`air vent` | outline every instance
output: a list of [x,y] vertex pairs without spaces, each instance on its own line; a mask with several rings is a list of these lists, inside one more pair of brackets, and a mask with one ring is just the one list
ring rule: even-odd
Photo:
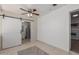
[[57,4],[52,4],[53,6],[57,6]]

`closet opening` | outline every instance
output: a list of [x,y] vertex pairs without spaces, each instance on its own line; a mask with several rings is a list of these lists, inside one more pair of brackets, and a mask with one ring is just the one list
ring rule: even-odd
[[79,53],[79,10],[74,10],[76,11],[73,11],[69,14],[71,14],[71,51],[74,52]]
[[22,38],[22,44],[24,44],[31,41],[31,26],[30,22],[22,22],[22,28],[21,32]]

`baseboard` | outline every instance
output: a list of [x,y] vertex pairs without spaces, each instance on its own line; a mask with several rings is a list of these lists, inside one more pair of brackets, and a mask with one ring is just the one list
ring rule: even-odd
[[73,52],[75,51],[70,51],[69,53],[73,55],[79,55],[79,53]]
[[67,52],[69,53],[71,51],[68,51],[62,48],[60,48],[56,46],[49,44],[46,42],[40,40],[36,40],[38,41],[48,45],[52,47],[54,47]]

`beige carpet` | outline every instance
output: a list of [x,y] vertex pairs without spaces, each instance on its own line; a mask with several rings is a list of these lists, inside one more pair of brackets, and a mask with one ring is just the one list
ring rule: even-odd
[[18,55],[48,55],[48,54],[36,46],[34,46],[20,51],[18,51]]

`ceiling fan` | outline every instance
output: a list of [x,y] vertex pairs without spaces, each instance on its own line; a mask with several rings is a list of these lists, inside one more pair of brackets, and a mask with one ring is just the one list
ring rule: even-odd
[[38,11],[35,9],[29,9],[27,10],[23,8],[21,8],[19,9],[25,12],[25,13],[20,14],[23,15],[27,14],[29,16],[33,16],[34,15],[39,16],[39,14],[34,12]]

